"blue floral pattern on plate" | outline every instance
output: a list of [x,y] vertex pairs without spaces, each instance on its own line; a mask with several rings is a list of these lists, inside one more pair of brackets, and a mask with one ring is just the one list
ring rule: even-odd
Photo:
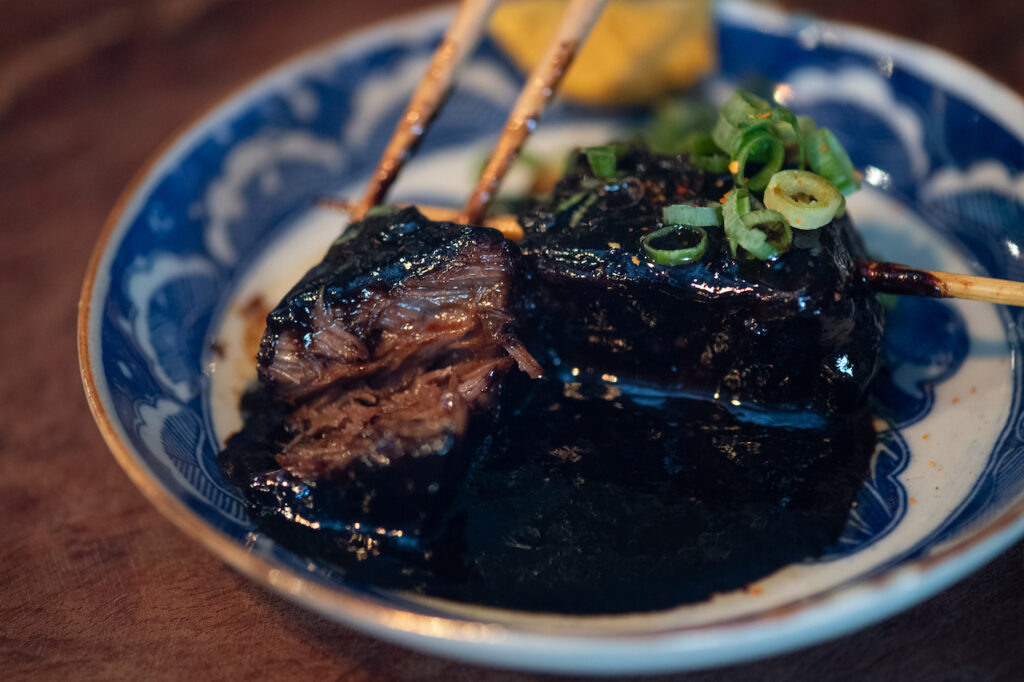
[[926,418],[934,403],[935,386],[954,374],[961,366],[967,354],[969,342],[965,323],[955,309],[942,302],[930,298],[895,298],[886,316],[885,365],[874,389],[876,411],[885,426],[878,430],[878,444],[868,477],[857,499],[848,524],[837,544],[822,560],[831,560],[865,548],[884,537],[899,524],[907,510],[908,495],[898,477],[907,468],[912,451],[899,430]]
[[[282,70],[221,109],[176,144],[134,196],[110,242],[101,271],[108,290],[98,285],[90,334],[99,341],[95,373],[107,411],[153,479],[211,527],[303,576],[325,585],[342,585],[344,576],[285,551],[257,533],[216,464],[218,441],[210,418],[207,354],[210,336],[251,261],[317,200],[368,175],[444,28],[446,16],[434,15],[396,26],[388,35],[341,45]],[[720,94],[753,77],[775,83],[774,98],[837,132],[870,186],[930,225],[935,239],[952,248],[979,274],[1022,279],[1024,267],[1019,245],[1024,235],[1024,138],[955,90],[868,50],[847,49],[810,20],[777,18],[766,30],[741,16],[750,6],[724,2],[719,23],[722,63],[708,90]],[[882,427],[877,457],[846,532],[827,561],[834,563],[880,541],[902,524],[909,502],[901,477],[914,453],[901,432],[925,421],[934,405],[936,386],[953,379],[970,354],[1018,355],[1022,311],[996,308],[1004,334],[988,346],[974,338],[955,307],[931,300],[903,300],[891,320],[888,335],[889,370],[876,392]],[[908,561],[990,518],[1024,492],[1024,411],[1020,410],[1021,368],[1017,362],[1006,365],[1013,378],[1010,414],[973,485],[938,526],[871,570],[876,573]],[[421,156],[451,150],[496,134],[522,78],[494,45],[485,41],[423,144]],[[622,118],[622,113],[561,104],[545,118],[545,126]],[[375,596],[419,613],[432,609],[390,593]]]

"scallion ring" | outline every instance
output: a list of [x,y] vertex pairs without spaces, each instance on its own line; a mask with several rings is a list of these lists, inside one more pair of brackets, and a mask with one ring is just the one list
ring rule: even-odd
[[603,178],[614,178],[616,173],[617,159],[616,150],[609,145],[587,147],[583,150],[585,154],[592,171],[596,177]]
[[762,260],[768,260],[777,257],[788,250],[792,242],[792,232],[784,216],[776,211],[768,209],[761,209],[743,215],[741,219],[745,229],[741,231],[737,237],[737,244],[753,256]]
[[[708,243],[707,234],[703,227],[690,225],[669,225],[641,237],[640,243],[646,255],[655,263],[659,265],[675,266],[699,261],[703,256],[707,248]],[[677,241],[686,239],[686,245],[677,248],[673,241]]]
[[711,135],[706,133],[698,133],[687,141],[686,149],[689,153],[691,162],[696,166],[707,172],[719,174],[728,172],[730,158],[715,142]]
[[745,228],[741,216],[749,211],[749,191],[743,187],[736,187],[726,195],[723,207],[724,230],[729,246],[731,254],[735,259],[737,254],[738,238],[739,233]]
[[781,107],[777,107],[771,110],[773,120],[777,121],[776,129],[777,133],[784,143],[795,143],[797,150],[797,162],[799,169],[803,170],[805,162],[805,143],[804,136],[800,128],[797,117],[788,109]]
[[663,223],[667,225],[690,226],[706,227],[711,226],[717,226],[722,224],[722,210],[720,205],[710,205],[704,206],[692,204],[675,204],[664,207],[663,212]]
[[366,218],[390,215],[398,211],[398,206],[391,204],[379,204],[369,208],[365,214]]
[[820,228],[832,221],[844,204],[839,190],[826,179],[809,171],[786,170],[775,173],[771,178],[764,192],[764,204],[769,208],[782,214],[792,228],[808,230]]
[[740,124],[734,124],[727,120],[724,115],[720,115],[711,133],[711,137],[717,146],[734,158],[745,140],[752,135],[773,133],[776,123],[768,118],[745,122]]
[[582,201],[573,211],[569,219],[568,224],[570,228],[576,228],[592,205],[597,201],[597,194],[588,194]]
[[555,212],[561,212],[577,204],[587,196],[587,191],[579,191],[560,202],[555,208]]
[[731,253],[735,259],[741,247],[749,256],[764,260],[768,260],[777,257],[789,249],[792,241],[792,233],[784,217],[778,212],[766,209],[751,211],[749,192],[746,188],[737,187],[730,192],[723,207],[723,213],[725,232]]
[[804,115],[796,117],[798,129],[801,135],[805,140],[809,138],[812,133],[816,130],[816,125],[812,117]]
[[806,148],[808,161],[811,169],[835,185],[845,196],[859,189],[860,183],[846,150],[830,130],[826,128],[820,128],[815,130],[808,136]]
[[[785,148],[781,139],[767,130],[759,129],[748,132],[734,157],[734,161],[730,168],[734,177],[734,182],[738,185],[747,185],[753,190],[760,190],[766,187],[771,177],[782,168],[785,157]],[[748,179],[745,175],[747,164],[751,162],[763,164],[758,172]]]
[[771,109],[771,104],[766,100],[748,91],[742,90],[736,90],[721,108],[720,112],[727,121],[735,125],[740,124],[745,121],[749,121],[765,111]]

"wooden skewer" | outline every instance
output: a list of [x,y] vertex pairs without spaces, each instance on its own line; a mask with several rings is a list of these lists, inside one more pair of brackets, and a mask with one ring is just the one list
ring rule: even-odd
[[564,76],[608,0],[570,0],[554,37],[541,60],[530,75],[514,106],[492,155],[464,208],[459,221],[466,224],[479,224],[496,193],[501,181],[518,154],[548,102],[557,90]]
[[500,0],[463,0],[441,43],[433,55],[426,74],[414,93],[381,158],[362,199],[349,213],[353,221],[361,219],[369,209],[381,202],[404,164],[412,155],[439,109],[450,88],[456,72],[476,46]]
[[862,274],[874,290],[884,293],[973,300],[1024,307],[1024,283],[1007,280],[912,268],[907,266],[891,263],[862,262],[858,265]]

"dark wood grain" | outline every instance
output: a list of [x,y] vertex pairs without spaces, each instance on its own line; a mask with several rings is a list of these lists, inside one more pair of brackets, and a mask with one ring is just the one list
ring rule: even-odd
[[[0,465],[0,679],[151,679],[523,680],[544,678],[467,666],[406,651],[359,634],[294,607],[240,577],[165,521],[130,484],[106,449],[90,417],[80,388],[74,342],[76,301],[88,254],[110,206],[144,160],[196,114],[278,61],[338,34],[420,5],[409,0],[376,0],[371,3],[307,0],[293,2],[208,0],[43,0],[0,3],[0,271],[1,358]],[[865,679],[1024,680],[1024,545],[1017,545],[980,572],[918,607],[852,636],[766,661],[678,677],[684,680],[777,679],[861,680]],[[1024,91],[1024,8],[1014,0],[966,3],[943,0],[874,4],[831,1],[814,3],[817,13],[869,24],[943,47],[977,64],[1018,91]]]

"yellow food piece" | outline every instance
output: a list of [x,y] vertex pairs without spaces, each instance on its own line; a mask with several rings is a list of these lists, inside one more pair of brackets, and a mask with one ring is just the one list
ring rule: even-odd
[[[637,104],[651,101],[668,91],[680,89],[690,85],[714,67],[715,61],[714,36],[711,19],[710,0],[611,0],[560,87],[563,96],[588,104]],[[528,72],[541,58],[556,29],[566,5],[565,0],[520,0],[502,4],[495,14],[491,27],[492,36],[520,68]]]

